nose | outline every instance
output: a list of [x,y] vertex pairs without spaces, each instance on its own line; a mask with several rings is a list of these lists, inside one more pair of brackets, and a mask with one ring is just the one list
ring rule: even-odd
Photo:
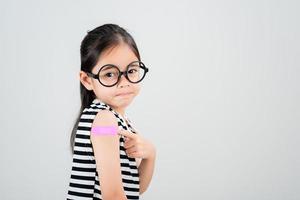
[[122,88],[122,87],[126,87],[129,86],[130,83],[127,79],[125,73],[127,72],[121,72],[119,81],[117,85]]

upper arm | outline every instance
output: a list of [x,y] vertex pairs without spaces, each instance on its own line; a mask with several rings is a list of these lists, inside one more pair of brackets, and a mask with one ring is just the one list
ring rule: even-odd
[[[91,140],[94,151],[94,155],[95,157],[97,170],[99,177],[99,182],[101,190],[102,197],[105,199],[117,195],[124,193],[122,181],[120,162],[119,147],[119,135],[107,135],[103,136],[95,135],[91,134]],[[95,117],[93,122],[92,127],[97,126],[118,126],[117,121],[113,113],[107,110],[100,110]]]

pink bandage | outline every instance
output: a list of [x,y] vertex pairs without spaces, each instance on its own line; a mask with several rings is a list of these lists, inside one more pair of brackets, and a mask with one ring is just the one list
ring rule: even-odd
[[94,126],[96,127],[92,127],[91,132],[94,135],[117,135],[117,126]]

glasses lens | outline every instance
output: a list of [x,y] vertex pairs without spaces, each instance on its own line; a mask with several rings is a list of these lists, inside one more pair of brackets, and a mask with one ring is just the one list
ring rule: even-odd
[[139,62],[134,62],[136,63],[132,63],[128,68],[127,74],[130,81],[133,82],[138,82],[144,77],[145,73],[145,69],[143,68],[143,64]]
[[118,81],[119,71],[117,67],[116,66],[112,66],[108,65],[108,66],[103,67],[99,73],[99,79],[102,84],[103,82],[103,84],[108,86],[113,85]]

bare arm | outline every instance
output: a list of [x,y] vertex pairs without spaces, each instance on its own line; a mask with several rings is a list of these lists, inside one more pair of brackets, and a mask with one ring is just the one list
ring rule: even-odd
[[[91,133],[91,139],[95,157],[97,170],[99,177],[99,182],[101,190],[101,194],[104,200],[117,200],[115,199],[125,200],[127,199],[123,188],[121,170],[120,164],[119,147],[119,136],[117,135],[96,136]],[[111,112],[107,110],[102,110],[97,113],[92,126],[118,126],[115,118]]]

